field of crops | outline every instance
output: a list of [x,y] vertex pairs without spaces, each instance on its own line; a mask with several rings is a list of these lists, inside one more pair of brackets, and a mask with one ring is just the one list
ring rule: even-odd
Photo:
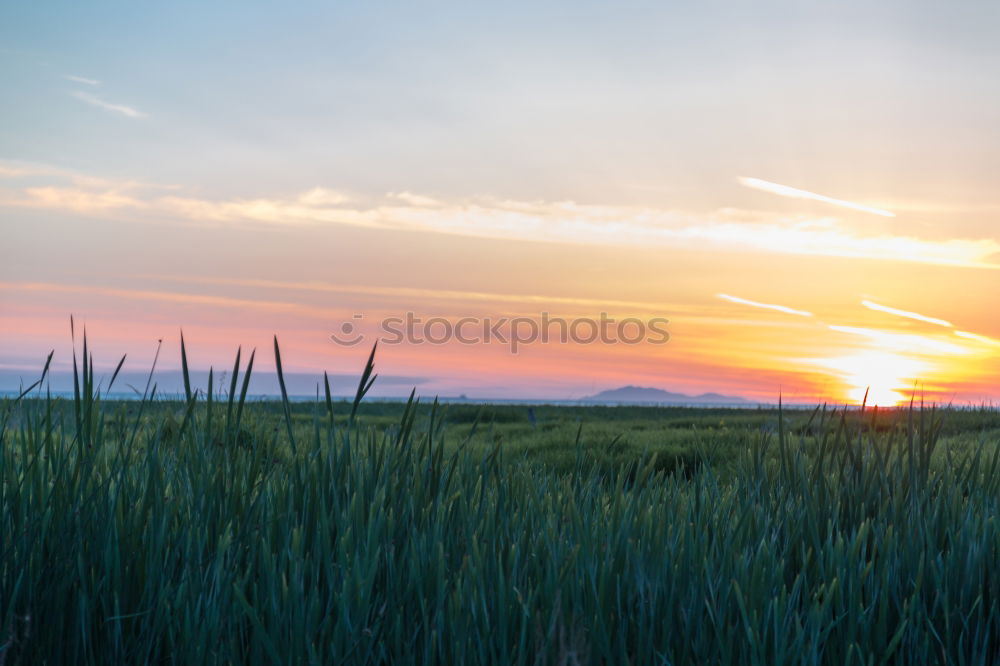
[[248,402],[240,359],[225,386],[188,387],[186,400],[104,401],[87,362],[80,364],[75,399],[47,399],[41,385],[0,407],[0,664],[85,663],[238,663],[755,664],[994,663],[1000,656],[1000,414],[995,410],[760,410],[494,406],[369,403],[362,400],[373,375],[368,366],[354,401]]

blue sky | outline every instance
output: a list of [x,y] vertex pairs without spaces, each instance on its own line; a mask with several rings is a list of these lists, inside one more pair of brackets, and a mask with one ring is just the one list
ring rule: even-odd
[[[0,72],[7,95],[0,143],[7,157],[171,183],[197,184],[220,194],[243,194],[259,188],[296,189],[305,181],[334,181],[348,189],[376,192],[403,189],[453,196],[487,193],[524,199],[707,200],[733,172],[760,171],[808,176],[812,183],[840,185],[847,177],[854,191],[881,191],[902,181],[969,195],[968,172],[981,179],[997,176],[995,121],[1000,95],[992,81],[997,69],[995,4],[841,3],[821,10],[811,3],[309,3],[172,3],[9,3],[0,32],[5,49]],[[85,108],[76,93],[135,109],[146,117],[129,119],[100,107]],[[929,159],[959,171],[953,182],[941,182],[940,168],[919,168]],[[65,79],[69,75],[101,81],[92,87]],[[948,127],[947,141],[934,130]]]

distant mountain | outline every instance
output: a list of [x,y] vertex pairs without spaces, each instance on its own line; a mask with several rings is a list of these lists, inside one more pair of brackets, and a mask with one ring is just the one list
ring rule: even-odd
[[581,399],[580,402],[614,403],[647,404],[698,405],[724,405],[745,404],[749,402],[741,397],[728,396],[712,392],[696,395],[690,395],[672,392],[650,387],[630,386],[603,391],[595,395]]

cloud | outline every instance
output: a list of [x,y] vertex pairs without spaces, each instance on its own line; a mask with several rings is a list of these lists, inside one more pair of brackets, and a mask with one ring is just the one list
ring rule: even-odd
[[424,207],[433,206],[440,206],[441,202],[433,198],[412,193],[407,191],[396,193],[390,193],[389,197],[414,206]]
[[861,304],[870,309],[887,313],[951,329],[955,336],[981,343],[987,346],[1000,346],[1000,341],[986,336],[963,330],[954,330],[954,326],[951,322],[941,319],[927,316],[874,303],[868,300],[864,300]]
[[800,199],[807,199],[886,217],[896,217],[893,212],[827,196],[755,178],[739,177],[738,182],[747,187],[775,194],[781,196]]
[[172,292],[144,289],[114,288],[88,285],[35,282],[0,282],[0,289],[23,292],[45,292],[79,294],[90,294],[144,301],[155,301],[209,306],[254,311],[263,311],[279,313],[293,313],[320,319],[329,319],[332,311],[329,307],[317,307],[304,304],[256,299],[248,299],[181,292]]
[[758,308],[769,309],[788,314],[799,316],[809,317],[814,316],[810,312],[794,309],[780,305],[763,303],[729,295],[719,293],[718,298],[734,303],[745,305]]
[[5,178],[15,178],[33,174],[32,172],[26,168],[22,168],[0,164],[0,177]]
[[341,192],[324,188],[318,187],[312,189],[301,195],[299,199],[301,203],[310,206],[337,206],[348,202],[351,200],[349,196]]
[[1000,243],[990,238],[932,240],[892,234],[873,235],[848,228],[835,219],[780,216],[728,208],[705,213],[646,207],[582,204],[571,201],[522,201],[484,197],[445,201],[411,193],[393,194],[366,200],[353,198],[336,190],[318,187],[293,196],[214,199],[156,193],[151,185],[54,172],[53,178],[71,182],[66,186],[0,190],[0,205],[51,208],[86,214],[96,211],[116,211],[116,215],[158,220],[171,219],[203,224],[346,225],[377,229],[440,233],[486,238],[540,242],[625,246],[748,249],[761,252],[910,262],[957,267],[997,269]]
[[1000,251],[1000,244],[991,239],[953,239],[937,241],[895,235],[861,236],[845,229],[835,228],[824,229],[800,225],[762,224],[710,224],[686,229],[679,233],[689,238],[724,243],[739,244],[764,250],[803,255],[889,260],[958,267],[1000,269],[994,258]]
[[989,337],[969,332],[967,331],[957,330],[953,332],[957,336],[967,339],[973,340],[991,346],[1000,346],[1000,341]]
[[898,333],[860,327],[831,325],[827,328],[838,332],[865,337],[887,349],[897,352],[929,352],[941,354],[970,354],[971,350],[955,344],[934,338],[919,335]]
[[141,118],[146,117],[146,114],[132,107],[121,104],[111,103],[95,95],[85,92],[79,91],[75,91],[70,94],[76,98],[88,104],[131,118]]
[[405,287],[387,287],[350,284],[344,285],[321,282],[295,282],[259,279],[217,278],[201,276],[196,277],[165,275],[147,275],[142,277],[174,282],[244,287],[284,289],[288,290],[398,297],[422,300],[452,300],[466,303],[473,301],[490,303],[551,304],[609,308],[614,307],[636,311],[662,314],[674,311],[677,306],[658,303],[531,294],[515,294],[458,290],[448,290]]
[[70,172],[46,165],[37,164],[28,162],[5,160],[0,161],[0,178],[9,178],[11,179],[35,176],[45,176],[58,177],[69,174]]
[[868,300],[863,300],[862,305],[870,309],[920,321],[950,328],[954,327],[951,323],[945,320],[926,316],[916,313],[878,304]]
[[26,194],[42,207],[68,209],[80,212],[89,213],[113,209],[138,207],[142,205],[138,200],[115,191],[90,192],[76,188],[42,187],[32,187],[25,190]]
[[102,83],[98,80],[74,75],[64,75],[65,79],[78,83],[91,86],[98,86]]
[[[142,198],[149,193],[179,189],[174,185],[156,185],[134,180],[110,179],[77,172],[72,170],[28,162],[0,160],[0,179],[13,181],[28,180],[19,187],[0,187],[0,206],[50,208],[85,214],[98,210],[123,209],[141,210],[150,206],[149,198]],[[43,180],[46,184],[36,184]]]

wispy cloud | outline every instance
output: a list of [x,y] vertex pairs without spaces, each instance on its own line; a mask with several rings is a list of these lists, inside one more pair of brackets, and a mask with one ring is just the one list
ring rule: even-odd
[[991,346],[1000,346],[1000,340],[962,330],[953,331],[955,335],[963,338],[972,340]]
[[869,213],[885,217],[895,217],[895,213],[885,210],[861,204],[831,197],[755,178],[739,177],[738,182],[747,187],[786,197],[818,201],[832,205]]
[[117,190],[111,190],[96,192],[92,192],[71,187],[30,187],[25,189],[25,193],[42,206],[48,208],[61,208],[86,213],[124,208],[135,208],[143,205],[140,201]]
[[99,108],[131,118],[141,118],[146,117],[146,114],[130,106],[110,102],[90,93],[79,91],[75,91],[70,94],[76,98],[86,103]]
[[788,314],[799,316],[809,317],[814,316],[809,312],[795,309],[780,305],[759,302],[730,295],[719,293],[718,298],[734,303],[753,307],[772,310]]
[[407,191],[389,194],[390,197],[411,205],[424,207],[431,206],[439,206],[441,202],[433,198],[412,193]]
[[336,206],[344,204],[351,200],[350,196],[342,192],[325,188],[318,187],[312,189],[301,195],[300,201],[306,205],[313,206]]
[[881,259],[963,267],[1000,268],[991,258],[1000,251],[1000,244],[991,239],[952,239],[940,241],[890,235],[863,236],[838,226],[834,220],[747,222],[726,221],[679,211],[641,208],[583,205],[572,202],[519,202],[481,197],[470,201],[428,203],[429,197],[417,205],[392,199],[365,207],[314,206],[304,195],[295,198],[216,201],[166,196],[158,204],[171,213],[192,219],[219,222],[254,222],[274,224],[344,224],[374,228],[399,229],[492,238],[565,243],[658,246],[716,245],[746,247],[761,251],[805,255]]
[[0,165],[0,178],[15,178],[30,175],[34,172],[26,168],[1,164]]
[[951,328],[954,326],[949,322],[942,319],[927,316],[912,312],[878,304],[868,300],[863,300],[862,305],[870,309],[898,316],[941,326]]
[[295,282],[260,279],[218,278],[202,276],[193,277],[178,275],[150,275],[141,277],[173,282],[259,288],[268,288],[307,292],[357,294],[423,300],[445,300],[466,303],[472,302],[561,305],[595,307],[614,307],[663,315],[674,311],[678,306],[658,303],[535,294],[522,294],[417,288],[409,287],[391,287],[321,282]]
[[[36,182],[44,177],[49,182],[43,187],[66,187],[71,185],[77,191],[95,194],[110,191],[130,191],[139,192],[174,191],[180,189],[179,185],[165,184],[152,184],[144,181],[100,177],[65,168],[44,164],[13,160],[0,160],[0,178],[11,179],[31,178]],[[139,206],[146,205],[136,199],[134,205]],[[21,204],[26,206],[28,201]]]
[[[996,346],[1000,346],[1000,341],[990,337],[963,330],[956,330],[953,324],[946,320],[938,318],[926,316],[921,314],[878,304],[868,300],[863,300],[861,304],[870,309],[926,323],[951,329],[954,335],[965,339],[980,343],[989,347]],[[848,332],[856,332],[861,329],[857,329]]]
[[761,250],[803,255],[901,261],[957,267],[999,269],[994,257],[1000,252],[1000,244],[992,239],[952,239],[937,241],[894,235],[865,236],[834,226],[824,228],[807,223],[799,224],[765,223],[749,224],[727,223],[709,223],[680,230],[677,235],[693,239],[748,246]]
[[54,178],[64,178],[69,179],[72,172],[48,165],[14,160],[0,160],[0,178],[9,178],[13,179],[36,176],[46,176]]
[[98,80],[90,78],[73,75],[64,75],[64,78],[68,80],[73,82],[91,86],[98,86],[102,83]]
[[999,269],[1000,243],[991,238],[934,240],[888,234],[872,235],[850,229],[834,219],[768,216],[729,208],[705,213],[646,207],[582,204],[570,201],[521,201],[483,197],[447,201],[416,194],[389,194],[381,198],[352,197],[337,190],[319,187],[294,196],[212,199],[154,193],[157,187],[133,183],[115,183],[104,179],[62,174],[52,176],[71,184],[0,190],[0,205],[53,208],[82,213],[116,210],[116,215],[140,215],[144,218],[187,220],[199,224],[346,225],[377,229],[440,233],[497,239],[579,244],[653,247],[743,248],[761,252],[898,261],[970,268]]
[[113,288],[87,285],[34,282],[0,282],[0,289],[25,292],[55,292],[79,294],[92,294],[146,301],[155,301],[212,306],[254,311],[258,310],[279,313],[293,313],[328,320],[332,311],[330,307],[318,307],[305,304],[257,299],[248,299],[182,292],[171,292],[146,289]]
[[971,350],[953,343],[931,337],[904,333],[899,333],[853,326],[830,325],[829,329],[842,333],[865,337],[881,345],[887,349],[902,352],[927,352],[951,354],[970,354]]

